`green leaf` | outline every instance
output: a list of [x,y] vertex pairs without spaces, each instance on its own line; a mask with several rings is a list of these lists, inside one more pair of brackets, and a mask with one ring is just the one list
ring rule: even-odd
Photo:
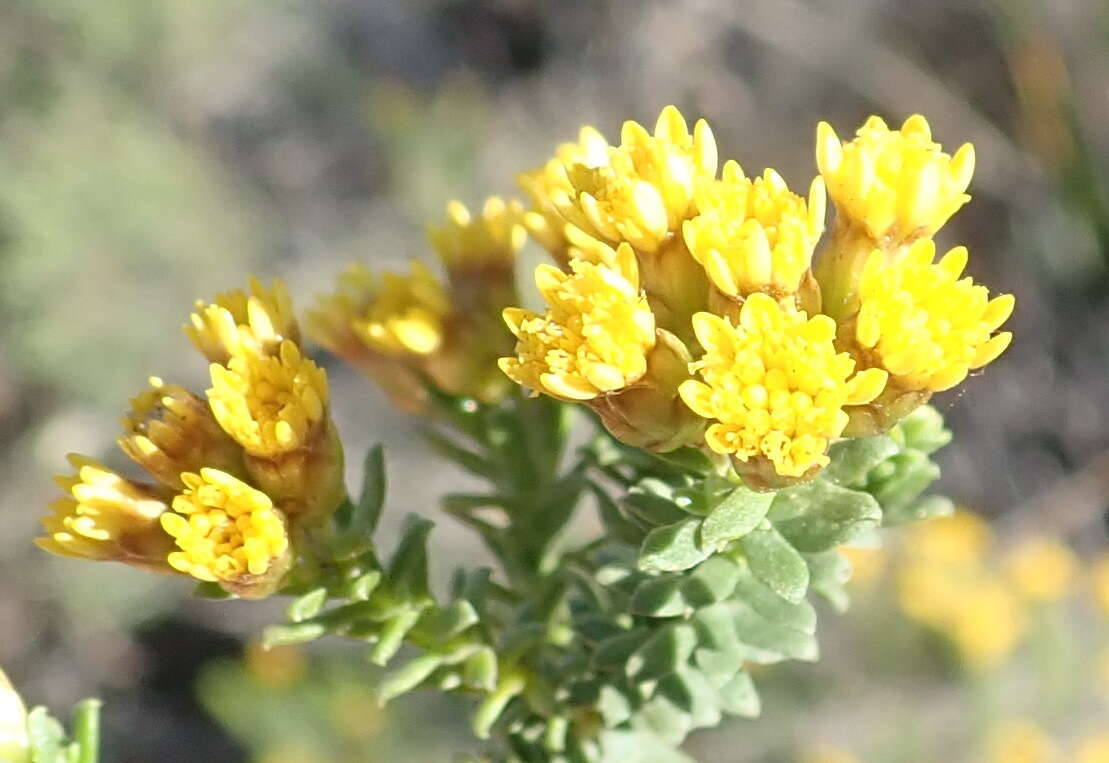
[[432,430],[427,430],[423,434],[433,450],[467,471],[495,483],[499,480],[500,470],[496,463],[481,455],[458,445],[448,438]]
[[648,477],[629,489],[623,500],[624,506],[636,516],[651,525],[664,525],[677,522],[689,515],[675,503],[674,489],[663,481]]
[[526,683],[520,675],[512,674],[502,678],[496,689],[485,698],[479,706],[472,721],[472,730],[479,739],[487,739],[493,726],[504,711],[509,702],[526,688]]
[[434,642],[443,642],[461,633],[466,629],[480,621],[480,617],[470,602],[460,599],[447,606],[434,610],[429,616],[427,630]]
[[421,615],[421,611],[417,609],[399,614],[387,622],[381,632],[378,640],[371,650],[368,657],[373,664],[380,666],[386,665],[399,650],[403,644],[405,637],[418,621]]
[[376,444],[370,448],[364,461],[363,479],[358,503],[354,506],[349,527],[352,533],[370,536],[376,528],[384,504],[386,491],[386,480],[384,454],[384,447],[380,444]]
[[746,535],[741,541],[743,552],[754,574],[782,598],[795,603],[800,601],[806,593],[809,582],[809,570],[804,560],[795,548],[788,543],[776,529],[769,524]]
[[751,661],[767,664],[777,662],[784,658],[789,658],[807,661],[815,661],[818,655],[817,643],[813,634],[803,632],[784,624],[771,621],[743,601],[733,600],[724,604],[728,609],[739,642],[747,647]]
[[686,576],[682,589],[682,598],[694,607],[705,606],[727,598],[734,590],[739,577],[739,571],[734,561],[720,556],[707,559]]
[[689,608],[682,596],[682,577],[674,575],[667,575],[662,577],[650,578],[640,583],[633,593],[629,607],[630,613],[660,617],[668,617],[681,615]]
[[940,475],[940,468],[923,453],[919,451],[907,451],[889,460],[894,468],[893,473],[883,479],[874,481],[868,486],[875,499],[880,503],[885,514],[887,524],[894,525],[913,520],[912,507],[918,498]]
[[904,439],[907,447],[929,454],[948,444],[952,437],[952,433],[945,428],[942,416],[932,406],[922,406],[900,422],[897,428]]
[[744,602],[769,621],[779,623],[809,634],[816,633],[816,611],[808,601],[804,600],[794,603],[785,600],[756,578],[745,562],[736,567],[736,582],[734,586],[734,596]]
[[346,596],[350,599],[356,601],[364,601],[368,600],[381,581],[382,575],[381,570],[372,570],[359,575],[345,585],[345,590]]
[[[646,727],[656,734],[663,740],[672,745],[680,745],[692,729],[692,719],[690,713],[676,705],[664,696],[656,695],[642,706],[633,721],[634,725]],[[643,760],[653,760],[648,757]]]
[[708,557],[711,552],[700,545],[699,533],[702,520],[694,518],[688,518],[674,524],[654,529],[646,537],[640,550],[638,565],[641,570],[649,572],[680,571],[691,568]]
[[847,439],[832,445],[829,451],[830,463],[821,473],[821,479],[843,486],[852,486],[864,482],[870,470],[898,453],[900,449],[896,442],[888,436],[879,435],[871,437]]
[[44,707],[39,706],[32,709],[27,716],[27,726],[30,754],[32,763],[68,763],[68,756],[65,747],[65,732],[60,722],[49,714],[48,710]]
[[623,723],[631,718],[633,707],[630,698],[621,690],[610,684],[605,684],[600,687],[596,708],[602,717],[602,721],[606,727],[611,728]]
[[420,602],[431,602],[428,587],[427,539],[433,524],[428,520],[410,514],[396,551],[391,561],[388,578],[389,592],[403,601]]
[[628,658],[625,670],[628,677],[640,682],[655,680],[669,674],[688,661],[697,643],[697,637],[694,629],[689,623],[667,625],[661,629]]
[[809,504],[804,511],[791,519],[775,520],[776,529],[798,550],[805,552],[819,552],[848,542],[861,532],[877,526],[882,518],[882,510],[874,497],[867,493],[849,489],[821,480],[817,480],[805,487],[803,492],[794,492],[794,500],[801,500],[802,494]]
[[486,646],[481,648],[463,662],[463,674],[462,679],[466,686],[487,691],[492,691],[496,685],[498,677],[498,661],[495,651],[490,647]]
[[660,680],[656,692],[689,714],[692,727],[697,728],[715,727],[723,720],[720,711],[717,691],[701,671],[687,666]]
[[610,730],[601,734],[602,757],[598,763],[696,763],[694,759],[669,746],[657,734],[645,730]]
[[608,536],[637,547],[641,541],[643,534],[635,524],[623,516],[616,503],[606,491],[598,485],[590,484],[590,488],[595,497],[598,513]]
[[305,623],[272,625],[265,628],[262,637],[262,644],[264,649],[279,646],[299,644],[311,641],[321,637],[326,634],[327,630],[323,624],[310,622]]
[[605,640],[598,645],[591,662],[594,669],[599,670],[614,670],[622,668],[633,653],[651,637],[652,633],[651,629],[644,627],[640,627]]
[[756,718],[761,713],[761,702],[749,674],[745,672],[739,672],[726,684],[719,691],[722,708],[731,715],[749,718]]
[[744,536],[756,528],[765,517],[774,499],[774,493],[760,493],[738,485],[715,506],[704,521],[702,529],[702,541],[704,545],[713,549],[721,550],[730,542]]
[[849,561],[835,549],[817,554],[807,554],[805,558],[810,570],[811,586],[814,591],[821,595],[839,612],[845,611],[850,603],[845,587],[851,576],[851,569]]
[[328,593],[326,587],[318,587],[294,599],[288,606],[286,610],[286,618],[295,623],[298,623],[316,616],[320,611],[327,599]]
[[379,704],[384,705],[391,699],[411,691],[428,678],[443,662],[443,656],[436,653],[426,653],[408,662],[400,668],[387,674],[381,681],[377,689]]

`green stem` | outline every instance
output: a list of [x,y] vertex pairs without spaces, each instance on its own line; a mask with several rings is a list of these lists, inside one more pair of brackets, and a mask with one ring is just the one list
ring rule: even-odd
[[100,710],[102,703],[99,699],[91,698],[84,700],[77,704],[74,715],[74,738],[78,746],[78,756],[75,763],[98,763],[99,759],[100,735]]

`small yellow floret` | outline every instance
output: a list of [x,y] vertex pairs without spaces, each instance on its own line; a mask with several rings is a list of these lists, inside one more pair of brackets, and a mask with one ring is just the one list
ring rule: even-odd
[[521,223],[523,211],[521,204],[513,199],[506,203],[501,197],[490,197],[485,202],[479,217],[475,218],[463,204],[457,201],[449,202],[447,209],[448,219],[444,225],[428,227],[429,241],[449,271],[461,270],[511,267],[517,253],[524,244],[527,234]]
[[647,370],[646,357],[655,344],[655,321],[645,298],[640,292],[636,259],[630,247],[626,243],[616,250],[616,259],[609,265],[573,259],[570,275],[548,264],[536,269],[536,285],[550,307],[544,316],[517,307],[504,310],[505,321],[517,339],[517,357],[501,358],[500,367],[513,381],[563,400],[586,400],[627,387],[639,380]]
[[691,134],[684,118],[674,106],[668,106],[660,114],[653,134],[632,120],[623,125],[620,146],[609,149],[604,164],[591,155],[588,163],[575,161],[550,163],[544,171],[550,207],[557,211],[564,220],[590,235],[615,245],[626,241],[641,252],[652,253],[694,213],[694,190],[698,181],[716,176],[717,150],[711,130],[704,120],[698,121]]
[[714,421],[706,432],[706,441],[714,452],[732,454],[742,462],[759,456],[768,459],[780,476],[801,477],[810,469],[828,464],[826,452],[831,440],[840,435],[849,420],[843,406],[872,401],[883,390],[886,374],[874,368],[854,375],[855,361],[846,353],[837,353],[833,344],[836,326],[826,315],[807,318],[804,312],[785,308],[768,295],[755,293],[741,307],[738,325],[711,313],[697,313],[693,318],[694,331],[706,354],[691,366],[704,381],[688,380],[678,388],[683,400],[696,414]]
[[212,303],[207,304],[202,300],[197,301],[189,324],[185,326],[186,335],[211,362],[224,363],[233,355],[245,350],[261,353],[274,353],[284,339],[299,343],[300,337],[291,299],[283,282],[275,278],[270,289],[266,289],[256,277],[250,280],[250,295],[238,290],[216,295]]
[[577,164],[589,167],[599,167],[608,163],[609,143],[595,128],[585,126],[580,129],[578,142],[568,142],[559,145],[554,156],[542,166],[517,175],[517,183],[531,201],[531,209],[524,213],[522,220],[529,234],[555,256],[561,259],[567,244],[564,232],[565,221],[553,202],[555,194],[571,194],[575,191],[567,176],[567,168]]
[[988,289],[968,277],[960,279],[968,257],[966,247],[957,247],[947,252],[938,263],[933,263],[936,247],[930,238],[915,243],[904,257],[891,264],[881,251],[873,251],[865,264],[859,284],[860,305],[855,334],[859,345],[875,353],[880,363],[903,388],[937,391],[947,390],[963,381],[969,372],[990,363],[1007,348],[1012,338],[1011,332],[994,333],[1012,313],[1016,300],[1009,294],[990,299]]
[[722,179],[702,184],[695,193],[699,215],[683,224],[684,240],[691,254],[704,268],[716,287],[729,297],[738,297],[761,291],[780,296],[797,293],[804,275],[810,268],[813,251],[824,229],[825,197],[823,181],[817,177],[810,187],[808,202],[789,191],[782,177],[771,168],[753,180],[746,178],[737,162],[729,161],[723,166]]
[[57,555],[94,560],[109,560],[136,563],[156,563],[166,545],[159,537],[158,519],[168,508],[166,503],[149,490],[125,479],[95,460],[72,453],[67,459],[77,471],[73,476],[58,476],[55,481],[68,495],[57,499],[50,505],[52,514],[43,518],[42,523],[47,535],[35,540],[38,546]]
[[1067,595],[1077,574],[1078,562],[1074,553],[1068,546],[1057,540],[1049,538],[1032,538],[1019,544],[1008,553],[1004,566],[1007,576],[1014,587],[1027,598],[1034,601],[1055,601]]
[[307,447],[325,420],[329,393],[326,372],[304,357],[293,342],[282,342],[277,356],[247,353],[233,357],[226,366],[212,364],[210,368],[213,387],[206,391],[212,411],[220,426],[251,455],[270,458]]
[[195,471],[205,465],[231,469],[239,459],[238,447],[216,422],[207,403],[180,385],[166,383],[158,377],[150,377],[150,387],[131,400],[131,410],[122,419],[124,433],[118,440],[121,449],[162,483],[176,489],[181,489],[180,473],[188,471]]
[[268,496],[224,472],[206,468],[198,474],[186,473],[183,478],[186,489],[173,500],[173,512],[162,515],[161,522],[164,531],[174,538],[179,549],[168,556],[169,565],[204,582],[240,582],[246,576],[260,576],[269,571],[272,562],[288,550],[289,541],[284,520]]
[[854,141],[842,143],[830,125],[823,121],[818,126],[816,151],[817,163],[839,215],[864,228],[871,239],[907,243],[915,238],[933,235],[970,197],[965,193],[973,174],[975,157],[972,144],[963,144],[953,157],[943,152],[941,146],[933,141],[927,120],[918,114],[908,118],[899,130],[890,130],[882,119],[872,115],[858,131]]

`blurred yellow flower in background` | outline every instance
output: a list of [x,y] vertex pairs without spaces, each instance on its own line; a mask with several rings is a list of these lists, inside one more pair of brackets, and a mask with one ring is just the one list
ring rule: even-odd
[[15,691],[4,672],[0,668],[0,759],[8,763],[26,763],[29,759],[29,742],[27,726],[27,710],[19,694]]
[[1024,540],[1009,551],[1003,561],[1004,572],[1017,591],[1029,600],[1041,602],[1054,601],[1069,593],[1078,571],[1078,560],[1070,547],[1055,539],[1043,537]]
[[1109,731],[1100,731],[1079,740],[1075,748],[1074,763],[1109,763]]
[[1109,554],[1103,554],[1092,566],[1090,572],[1090,579],[1094,601],[1105,616],[1109,618]]
[[990,730],[987,736],[985,747],[985,760],[989,763],[1061,763],[1060,753],[1055,744],[1042,728],[1028,720],[1015,718],[1003,721]]

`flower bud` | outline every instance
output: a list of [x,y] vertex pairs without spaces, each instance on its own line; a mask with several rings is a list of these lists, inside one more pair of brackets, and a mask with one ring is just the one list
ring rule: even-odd
[[131,400],[131,410],[123,419],[124,434],[117,440],[123,451],[164,485],[178,490],[183,487],[179,474],[209,466],[233,473],[242,473],[242,450],[219,426],[206,402],[179,385],[167,384],[157,377],[150,377],[150,388]]
[[52,513],[41,520],[47,535],[34,540],[41,549],[61,556],[100,561],[115,561],[157,572],[171,572],[165,558],[173,546],[172,539],[162,531],[158,519],[169,509],[162,491],[130,482],[92,459],[72,453],[67,459],[77,471],[73,477],[57,477],[56,482],[68,495],[57,499],[50,506]]
[[267,290],[257,278],[251,278],[250,295],[238,290],[217,295],[211,305],[198,300],[189,325],[185,325],[185,333],[196,346],[211,362],[225,364],[232,356],[246,349],[260,355],[275,353],[285,339],[299,344],[300,335],[291,300],[284,284],[280,279],[274,279],[272,287]]

